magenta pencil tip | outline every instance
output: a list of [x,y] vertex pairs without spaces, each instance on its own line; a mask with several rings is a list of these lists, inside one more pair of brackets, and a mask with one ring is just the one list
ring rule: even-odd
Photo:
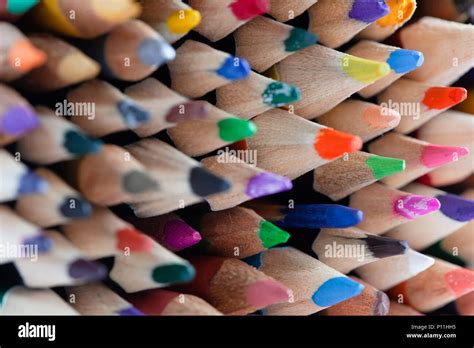
[[173,249],[177,251],[190,247],[196,244],[202,240],[201,236],[198,231],[194,230],[191,226],[180,220],[174,219],[167,222],[164,227],[162,240],[164,244],[168,247]]

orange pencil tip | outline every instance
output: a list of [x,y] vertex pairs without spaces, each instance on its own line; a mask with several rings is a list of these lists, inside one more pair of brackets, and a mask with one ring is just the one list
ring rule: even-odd
[[22,72],[27,72],[31,70],[44,64],[47,58],[46,54],[42,51],[38,49],[29,42],[30,41],[22,40],[12,46],[9,52],[9,64],[13,67]]
[[338,131],[331,128],[325,128],[320,131],[316,139],[314,146],[319,156],[324,159],[331,160],[342,156],[346,153],[351,153],[360,150],[362,147],[363,143],[361,138],[357,136],[350,134]]

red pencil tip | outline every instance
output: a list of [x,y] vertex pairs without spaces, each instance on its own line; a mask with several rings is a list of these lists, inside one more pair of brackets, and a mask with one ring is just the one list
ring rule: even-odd
[[268,0],[236,0],[229,6],[237,19],[242,20],[248,20],[260,15],[267,13],[270,9],[270,5]]
[[428,108],[432,109],[436,109],[440,110],[449,108],[463,101],[467,98],[467,90],[463,88],[459,87],[432,87],[426,91],[425,96],[423,102]]
[[149,237],[143,233],[133,228],[129,227],[125,227],[117,232],[117,250],[127,250],[127,248],[132,252],[142,252],[151,251],[153,244],[153,240]]
[[339,157],[347,153],[351,153],[360,150],[362,147],[363,143],[360,137],[346,133],[335,130],[331,128],[323,128],[319,133],[316,139],[314,146],[319,156],[324,159],[331,160]]

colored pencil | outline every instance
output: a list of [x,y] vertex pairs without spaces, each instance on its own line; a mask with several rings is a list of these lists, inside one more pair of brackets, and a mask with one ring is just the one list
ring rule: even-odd
[[6,145],[29,133],[39,126],[40,122],[38,116],[34,110],[25,99],[13,89],[5,85],[0,83],[0,145]]
[[375,288],[369,284],[355,277],[351,276],[350,278],[364,286],[364,288],[359,295],[340,303],[325,309],[321,314],[328,316],[383,316],[387,315],[389,311],[390,301],[387,295],[383,292]]
[[200,165],[200,163],[188,157],[169,145],[158,140],[149,138],[127,146],[125,148],[143,164],[158,183],[158,187],[156,191],[151,192],[145,197],[146,201],[139,202],[131,205],[135,213],[139,217],[147,217],[159,215],[203,201],[208,196],[221,192],[227,191],[230,187],[229,182],[223,178],[215,175]]
[[[83,38],[93,38],[110,31],[118,25],[138,16],[141,10],[139,4],[131,0],[116,0],[112,1],[94,0],[44,0],[39,3],[32,12],[32,17],[36,24],[41,27],[55,32],[62,35]],[[75,14],[72,17],[71,13]]]
[[[390,68],[387,63],[364,59],[330,49],[320,45],[314,45],[301,51],[296,52],[275,65],[276,74],[282,82],[298,85],[304,98],[294,105],[295,113],[308,119],[317,117],[327,112],[354,93],[382,78],[390,73]],[[326,88],[313,88],[318,85]]]
[[364,98],[370,98],[382,91],[402,76],[422,66],[424,61],[423,53],[413,50],[401,49],[397,47],[385,45],[374,41],[363,40],[359,42],[346,51],[349,54],[363,58],[387,63],[390,68],[390,73],[372,84],[357,92]]
[[23,164],[17,156],[13,157],[6,151],[0,148],[0,163],[2,163],[2,170],[0,170],[0,181],[3,185],[0,185],[0,202],[4,202],[12,200],[24,195],[42,193],[48,189],[48,185],[46,181],[28,169],[28,167]]
[[249,314],[273,304],[288,301],[288,288],[268,275],[258,270],[244,262],[238,259],[213,256],[193,256],[189,259],[196,269],[196,277],[194,281],[188,284],[179,287],[183,292],[198,296],[208,302],[219,311],[228,315],[242,315]]
[[385,1],[389,8],[389,13],[370,25],[358,34],[356,38],[378,41],[383,41],[394,33],[411,19],[417,7],[417,0],[385,0]]
[[94,114],[87,117],[73,113],[69,119],[89,134],[95,137],[99,137],[129,129],[133,130],[143,125],[149,125],[151,121],[151,111],[140,105],[112,85],[102,80],[95,79],[84,83],[67,93],[68,106],[81,106],[86,107],[91,104],[94,105]]
[[200,231],[203,238],[201,244],[202,248],[206,253],[226,257],[230,257],[243,258],[257,254],[276,245],[287,242],[290,236],[287,232],[279,228],[259,215],[254,211],[250,209],[242,207],[236,207],[222,211],[206,213],[200,220]]
[[336,48],[351,40],[354,36],[375,21],[385,16],[389,13],[389,8],[384,0],[346,0],[340,1],[324,0],[320,0],[307,10],[310,18],[309,27],[310,31],[319,35],[321,43],[330,48]]
[[420,179],[424,183],[433,186],[446,186],[460,182],[464,180],[472,174],[474,170],[474,139],[472,135],[474,131],[474,118],[469,114],[448,110],[419,128],[417,132],[417,137],[423,141],[434,142],[438,144],[445,145],[465,146],[470,150],[470,154],[462,158],[456,158],[457,161],[449,164],[444,167],[435,169]]
[[399,303],[395,301],[391,300],[389,305],[389,309],[388,316],[417,316],[424,315],[422,314],[411,307],[407,305]]
[[29,195],[20,197],[16,200],[15,207],[16,212],[25,219],[40,227],[49,227],[67,223],[71,220],[85,218],[91,214],[92,208],[89,202],[84,199],[78,192],[73,189],[54,173],[44,168],[39,168],[34,172],[40,177],[44,179],[48,184],[48,190],[43,193]]
[[0,20],[14,21],[28,11],[33,7],[38,4],[39,0],[5,0],[0,3]]
[[[37,256],[36,253],[48,253],[53,247],[53,243],[51,239],[40,230],[40,228],[23,219],[6,205],[0,205],[0,222],[1,242],[0,246],[2,250],[0,261],[0,265],[16,260],[22,257],[29,262]],[[8,252],[10,248],[15,252]]]
[[437,199],[432,197],[412,194],[394,189],[378,183],[375,183],[356,192],[350,196],[350,206],[364,212],[364,219],[357,227],[375,234],[382,234],[395,227],[434,212],[440,209],[441,204]]
[[180,0],[142,0],[140,3],[142,8],[142,12],[140,18],[142,20],[152,27],[164,37],[168,42],[173,43],[183,37],[201,22],[201,14]]
[[372,262],[388,257],[405,254],[409,248],[406,241],[393,239],[370,234],[362,230],[354,228],[336,229],[322,229],[312,244],[312,249],[320,261],[340,272],[346,274],[359,267]]
[[58,295],[52,289],[32,289],[21,286],[16,286],[5,289],[5,288],[0,290],[2,294],[2,301],[0,304],[0,315],[33,315],[37,316],[52,315],[79,315],[76,311]]
[[209,112],[209,104],[203,101],[192,101],[170,89],[165,85],[159,81],[153,78],[148,78],[143,81],[128,87],[125,90],[125,94],[139,105],[150,111],[150,121],[134,129],[134,132],[141,137],[149,136],[159,132],[164,129],[172,127],[180,123],[194,118],[201,119],[206,117]]
[[128,294],[124,297],[140,310],[147,315],[173,316],[180,315],[193,316],[198,315],[202,316],[213,315],[221,315],[223,314],[213,307],[208,303],[199,297],[188,294],[182,294],[177,292],[161,289],[155,289],[133,294]]
[[451,194],[420,184],[413,183],[403,188],[405,192],[437,198],[436,199],[442,204],[439,210],[429,215],[416,220],[396,227],[385,235],[394,238],[407,240],[411,248],[418,250],[422,250],[446,237],[467,224],[474,219],[474,200],[468,200],[456,195]]
[[202,238],[199,232],[197,231],[180,218],[177,214],[173,213],[146,218],[125,217],[128,222],[151,237],[167,249],[176,252],[188,248],[200,242]]
[[[172,83],[171,87],[178,92],[186,96],[193,98],[199,97],[217,88],[236,81],[247,79],[251,71],[248,63],[245,59],[233,56],[221,51],[216,50],[205,44],[192,40],[187,40],[176,51],[177,54],[176,59],[168,63]],[[198,83],[189,83],[192,81],[201,81]]]
[[425,57],[425,62],[422,67],[408,74],[407,77],[419,81],[440,85],[449,85],[456,81],[465,73],[474,66],[474,52],[468,48],[474,46],[474,27],[470,25],[447,21],[431,17],[424,17],[415,23],[404,28],[400,32],[400,39],[402,46],[406,49],[415,49],[423,53]]
[[99,263],[87,260],[81,252],[58,231],[49,230],[44,233],[53,243],[52,248],[46,253],[39,254],[34,262],[29,259],[15,259],[15,266],[25,286],[36,288],[46,288],[79,284],[102,279],[106,276],[107,272],[105,267]]
[[194,29],[199,33],[211,41],[215,42],[223,38],[231,33],[239,27],[256,16],[261,15],[269,11],[270,5],[269,0],[223,0],[219,1],[209,0],[190,0],[189,5],[200,12],[202,16],[202,22]]
[[335,201],[342,199],[353,193],[386,177],[405,170],[405,161],[401,159],[388,157],[384,157],[364,152],[358,151],[319,167],[314,170],[313,186],[314,190],[323,194]]
[[398,285],[388,292],[391,297],[403,296],[405,302],[415,309],[421,312],[427,312],[435,310],[456,299],[474,290],[474,271],[466,269],[460,267],[438,259],[435,259],[433,266]]
[[177,149],[186,154],[193,157],[203,155],[229,144],[244,139],[253,135],[257,130],[253,121],[241,119],[226,112],[205,101],[193,101],[193,103],[201,103],[207,111],[206,116],[201,118],[197,117],[186,120],[167,130],[168,134],[174,143]]
[[474,8],[474,4],[469,0],[441,0],[437,2],[436,6],[432,6],[429,1],[421,1],[419,10],[423,15],[428,16],[437,17],[446,20],[452,21],[465,22],[469,19],[469,15],[471,14],[471,19]]
[[263,200],[264,201],[251,201],[245,205],[251,208],[258,214],[267,220],[272,222],[283,228],[303,228],[307,229],[330,228],[344,228],[354,226],[363,220],[363,212],[342,205],[330,204],[295,204],[281,205]]
[[273,0],[269,0],[270,4],[270,8],[268,12],[274,18],[281,22],[285,22],[289,20],[293,19],[299,16],[305,12],[308,8],[315,4],[319,0],[291,0],[287,1]]
[[71,306],[82,315],[107,315],[130,316],[139,316],[144,315],[140,310],[136,308],[106,286],[100,283],[90,283],[88,284],[66,288],[67,297],[71,299]]
[[35,93],[41,92],[42,93],[49,92],[73,85],[96,77],[100,71],[100,66],[94,61],[88,57],[79,50],[65,41],[48,34],[32,34],[27,37],[35,47],[46,53],[48,58],[44,64],[38,68],[31,71],[17,81],[18,86]]
[[230,184],[230,190],[213,195],[206,199],[213,211],[221,210],[231,208],[246,201],[265,196],[274,194],[285,191],[291,190],[293,186],[291,182],[288,178],[268,172],[246,162],[232,155],[228,156],[225,160],[222,155],[207,157],[201,161],[202,165],[211,172],[226,179]]
[[396,110],[401,116],[400,122],[395,129],[398,132],[405,134],[412,132],[431,119],[447,109],[465,100],[467,95],[466,89],[459,87],[440,87],[425,83],[404,78],[400,78],[376,97],[378,102],[383,108],[389,107]]
[[270,315],[309,315],[358,295],[363,291],[363,285],[347,277],[314,258],[292,247],[270,249],[246,259],[248,263],[269,276],[273,277],[290,288],[290,296],[288,301],[266,307],[264,313]]
[[216,106],[232,114],[245,119],[249,119],[255,116],[273,108],[280,107],[296,102],[302,98],[300,89],[296,86],[271,79],[253,72],[252,71],[247,79],[223,86],[216,90]]
[[108,78],[130,81],[138,81],[150,75],[162,65],[175,58],[176,53],[174,49],[163,37],[142,21],[138,20],[131,20],[116,27],[111,31],[103,36],[90,40],[79,42],[78,44],[81,49],[101,65],[103,75]]
[[362,141],[359,137],[324,127],[283,110],[273,109],[253,119],[258,129],[257,134],[247,140],[249,150],[254,151],[258,154],[258,166],[265,170],[294,179],[315,168],[338,158],[347,153],[355,152],[362,147]]
[[245,57],[253,68],[258,72],[263,72],[286,57],[297,51],[308,47],[317,43],[319,36],[299,28],[290,26],[265,17],[259,16],[242,26],[234,32],[234,36],[237,56]]
[[430,257],[410,249],[404,254],[385,258],[362,266],[356,269],[356,274],[363,280],[380,290],[385,291],[413,277],[427,269],[434,264],[434,259]]
[[[444,259],[452,263],[471,268],[474,268],[474,238],[472,238],[472,233],[474,226],[474,221],[470,221],[462,227],[442,240],[436,243],[424,251],[428,253]],[[474,200],[474,190],[471,189],[463,193],[462,197],[471,202]]]
[[74,187],[78,188],[85,198],[91,202],[100,205],[113,205],[121,203],[138,201],[143,199],[152,192],[159,189],[159,184],[148,170],[124,148],[114,145],[108,144],[103,146],[101,151],[96,154],[89,154],[76,161],[67,164],[66,173],[69,173],[68,178],[74,182]]
[[116,216],[105,208],[96,207],[90,218],[75,221],[63,227],[65,234],[73,243],[77,247],[89,258],[93,259],[114,256],[114,264],[108,276],[127,292],[135,292],[153,288],[164,287],[170,284],[190,281],[195,275],[193,267],[186,261],[163,247],[151,238]]
[[360,100],[349,99],[342,102],[338,105],[328,112],[317,118],[317,122],[323,125],[356,135],[360,136],[364,142],[366,142],[396,127],[400,122],[401,117],[398,111],[387,107],[383,107]]
[[66,160],[70,160],[84,155],[97,153],[101,151],[102,147],[102,141],[94,139],[82,131],[79,127],[63,118],[61,114],[45,107],[37,107],[36,112],[40,117],[40,125],[26,136],[18,140],[17,147],[23,158],[31,162],[39,164],[50,164]]
[[369,152],[379,155],[397,158],[405,160],[406,166],[405,171],[383,178],[381,181],[391,187],[399,188],[435,169],[456,161],[468,155],[470,151],[468,147],[462,146],[451,146],[439,145],[439,142],[433,143],[416,139],[411,137],[392,132],[387,134],[383,137],[371,143],[368,147]]
[[0,34],[2,37],[2,45],[0,48],[0,80],[9,82],[14,80],[45,63],[46,57],[45,53],[35,47],[26,37],[25,35],[14,26],[5,22],[0,22]]

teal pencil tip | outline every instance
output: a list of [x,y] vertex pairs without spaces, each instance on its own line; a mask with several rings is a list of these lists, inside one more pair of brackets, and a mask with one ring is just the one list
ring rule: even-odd
[[7,2],[6,11],[12,15],[20,15],[26,12],[39,3],[39,0],[8,0]]

